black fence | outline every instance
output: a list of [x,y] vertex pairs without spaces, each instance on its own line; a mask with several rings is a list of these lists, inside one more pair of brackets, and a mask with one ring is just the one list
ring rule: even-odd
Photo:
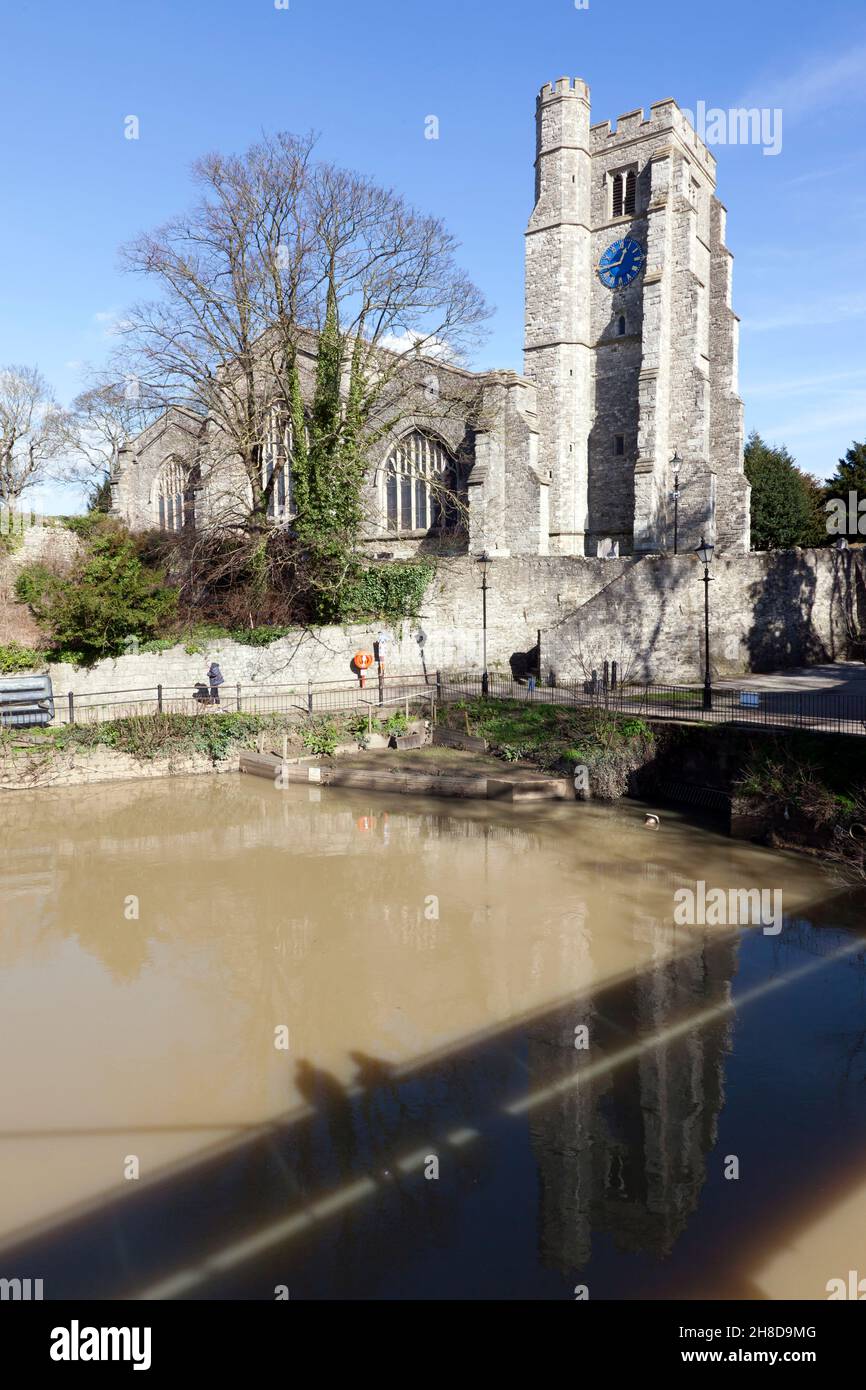
[[490,672],[485,679],[480,673],[437,675],[437,698],[446,702],[481,697],[486,692],[490,698],[542,703],[607,711],[621,716],[732,724],[772,729],[801,729],[857,735],[866,734],[866,698],[831,689],[824,691],[801,691],[727,686],[713,687],[708,708],[703,687],[646,683],[621,684],[612,677],[550,683],[515,681],[512,677]]
[[374,673],[361,685],[358,679],[351,682],[301,682],[293,685],[245,684],[224,684],[219,689],[219,703],[213,702],[207,687],[175,687],[166,685],[110,691],[55,694],[56,722],[65,724],[97,722],[158,713],[211,714],[220,711],[241,711],[258,714],[319,715],[388,706],[411,705],[436,699],[435,678],[431,675],[380,677]]
[[[586,681],[519,681],[500,673],[454,673],[434,672],[405,676],[368,676],[363,686],[358,682],[303,682],[292,685],[226,684],[220,687],[219,711],[244,711],[258,714],[323,715],[389,706],[424,706],[482,697],[601,710],[623,716],[732,724],[772,729],[802,729],[858,735],[866,734],[866,698],[835,690],[805,691],[724,685],[713,688],[708,709],[703,687],[652,683],[621,683],[609,673]],[[216,714],[206,688],[159,686],[144,688],[54,695],[57,723],[84,723],[165,712]]]

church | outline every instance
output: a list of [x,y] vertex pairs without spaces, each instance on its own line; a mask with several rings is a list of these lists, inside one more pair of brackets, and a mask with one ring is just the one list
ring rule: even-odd
[[[738,393],[738,321],[731,304],[732,256],[725,243],[725,208],[716,196],[716,161],[673,99],[592,125],[589,87],[580,79],[562,78],[543,87],[537,99],[534,201],[525,242],[525,345],[523,371],[468,372],[431,357],[425,364],[425,391],[396,433],[371,453],[365,487],[365,548],[378,559],[405,558],[441,548],[447,530],[448,553],[501,556],[632,556],[685,553],[705,538],[722,554],[749,550],[749,486],[743,471],[743,408]],[[134,530],[178,530],[217,520],[227,486],[224,463],[205,418],[178,408],[166,413],[120,450],[112,481],[112,512]],[[293,513],[290,470],[273,490],[270,512],[274,525],[289,524]],[[290,454],[290,443],[277,421],[262,452],[265,472]],[[457,528],[439,499],[450,491],[462,501]],[[315,342],[307,349],[306,381],[312,381]]]

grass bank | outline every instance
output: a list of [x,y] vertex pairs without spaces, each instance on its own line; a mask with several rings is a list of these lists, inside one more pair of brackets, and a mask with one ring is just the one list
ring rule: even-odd
[[459,701],[442,709],[439,721],[454,730],[485,738],[493,754],[507,762],[529,765],[546,772],[574,774],[577,768],[585,769],[583,790],[585,795],[611,801],[628,793],[639,770],[654,756],[655,734],[645,719],[612,715],[602,710],[479,698]]

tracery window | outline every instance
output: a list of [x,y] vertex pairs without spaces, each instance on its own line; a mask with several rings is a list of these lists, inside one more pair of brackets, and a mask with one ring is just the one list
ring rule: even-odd
[[267,488],[273,477],[274,481],[268,501],[268,516],[272,521],[277,522],[294,513],[291,473],[292,433],[291,422],[288,415],[274,409],[270,417],[267,437],[262,457],[262,487]]
[[156,517],[160,531],[180,531],[185,528],[192,528],[195,523],[195,494],[192,471],[176,459],[169,459],[163,464],[157,477],[156,492]]
[[384,472],[384,513],[387,530],[393,533],[403,533],[436,530],[453,523],[456,518],[455,494],[458,474],[456,462],[445,446],[437,439],[416,431],[397,442],[386,462]]

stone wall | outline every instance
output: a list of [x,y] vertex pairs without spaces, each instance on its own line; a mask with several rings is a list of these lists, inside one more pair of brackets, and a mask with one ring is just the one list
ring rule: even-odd
[[[866,558],[863,551],[798,550],[717,556],[711,567],[710,600],[711,671],[715,678],[846,658],[852,640],[866,622]],[[663,682],[701,681],[704,673],[704,588],[701,567],[693,555],[646,557],[631,564],[610,584],[544,632],[542,639],[542,672],[553,671],[559,679],[577,679],[608,658],[641,679]]]
[[[703,587],[701,568],[693,555],[602,560],[567,556],[499,557],[490,561],[487,571],[487,662],[491,672],[521,671],[541,632],[542,673],[572,679],[609,658],[642,678],[660,681],[698,681],[703,673]],[[480,670],[483,665],[481,564],[470,556],[441,559],[417,620],[389,630],[383,622],[301,630],[264,648],[217,640],[203,653],[187,653],[181,644],[161,653],[122,656],[83,671],[64,664],[49,667],[57,695],[73,690],[77,695],[158,686],[190,693],[213,658],[220,662],[227,684],[305,686],[307,681],[352,681],[351,657],[359,650],[372,652],[381,631],[387,631],[387,672],[396,675],[455,669]],[[846,657],[851,637],[866,625],[866,563],[863,551],[794,551],[718,556],[712,564],[710,593],[712,669],[715,675],[735,675]],[[422,652],[416,639],[420,629],[428,637]]]
[[[57,695],[71,691],[78,696],[135,689],[154,691],[157,685],[190,693],[195,683],[203,680],[210,660],[219,660],[227,684],[305,686],[307,681],[353,681],[352,657],[357,650],[371,651],[381,632],[387,631],[389,674],[417,674],[426,669],[481,669],[483,659],[481,565],[468,556],[440,561],[417,622],[406,622],[397,630],[379,622],[299,631],[264,648],[217,639],[202,653],[187,653],[181,644],[159,653],[132,654],[100,662],[86,670],[59,663],[48,667]],[[509,672],[511,659],[529,651],[537,642],[539,630],[554,625],[627,567],[628,560],[594,561],[532,556],[494,559],[489,566],[487,654],[489,669]],[[420,628],[427,636],[423,659],[416,637]]]

